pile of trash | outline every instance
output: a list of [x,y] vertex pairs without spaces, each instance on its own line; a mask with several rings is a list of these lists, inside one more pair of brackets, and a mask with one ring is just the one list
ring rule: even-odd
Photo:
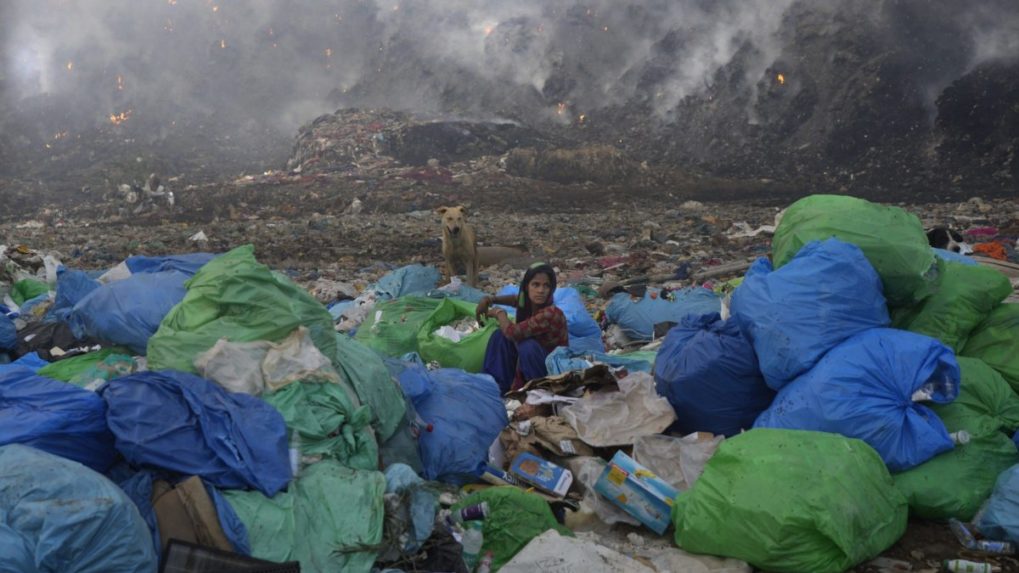
[[[151,571],[199,559],[268,571],[693,571],[704,572],[910,570],[914,564],[881,556],[903,536],[910,515],[944,521],[961,542],[955,557],[999,566],[1019,544],[1019,309],[1006,267],[932,246],[920,220],[902,209],[844,196],[815,195],[788,206],[773,228],[733,230],[742,236],[773,235],[770,257],[725,265],[681,287],[675,269],[661,279],[584,281],[565,271],[552,299],[568,320],[569,344],[547,355],[547,374],[505,395],[482,367],[495,321],[477,322],[474,309],[485,293],[455,280],[443,286],[436,268],[419,264],[400,267],[369,283],[319,279],[305,288],[258,261],[250,244],[225,252],[131,257],[107,269],[66,268],[56,254],[0,245],[0,493],[0,555],[18,571]],[[602,270],[641,262],[622,258],[601,263]],[[514,281],[506,277],[497,294],[516,294]]]

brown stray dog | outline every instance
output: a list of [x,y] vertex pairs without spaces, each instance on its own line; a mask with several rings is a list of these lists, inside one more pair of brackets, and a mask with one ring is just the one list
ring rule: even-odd
[[462,204],[454,207],[439,207],[434,211],[442,216],[442,251],[449,279],[456,275],[457,263],[463,263],[466,269],[467,279],[468,284],[473,287],[477,287],[478,255],[475,232],[466,220],[467,210]]

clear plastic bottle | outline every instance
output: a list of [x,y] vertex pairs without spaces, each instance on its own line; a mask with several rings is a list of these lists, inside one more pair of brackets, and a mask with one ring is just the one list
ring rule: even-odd
[[297,479],[300,473],[302,461],[301,446],[301,441],[299,432],[295,430],[288,430],[288,449],[289,461],[293,479]]
[[989,563],[982,563],[959,559],[945,561],[943,564],[944,571],[952,573],[998,573],[1002,569]]
[[463,559],[468,571],[473,572],[479,563],[483,542],[482,524],[476,521],[470,521],[462,539],[463,554]]
[[971,438],[970,434],[964,430],[959,431],[951,433],[949,435],[955,445],[964,445],[969,443]]
[[967,526],[959,520],[955,518],[951,518],[948,523],[951,530],[962,546],[968,549],[973,549],[976,542],[975,538],[972,534]]

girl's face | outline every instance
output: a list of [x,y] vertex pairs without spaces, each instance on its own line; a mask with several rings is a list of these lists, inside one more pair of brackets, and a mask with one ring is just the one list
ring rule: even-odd
[[545,273],[537,273],[527,285],[527,292],[529,300],[533,306],[540,306],[547,303],[551,292],[551,288],[550,277]]

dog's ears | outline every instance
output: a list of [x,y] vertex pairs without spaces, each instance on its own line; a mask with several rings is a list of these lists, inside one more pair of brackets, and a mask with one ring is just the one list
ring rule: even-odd
[[466,206],[462,205],[458,205],[457,207],[461,210],[462,214],[466,215],[468,214],[468,210]]
[[445,213],[449,208],[444,206],[435,209],[434,212],[441,215]]

